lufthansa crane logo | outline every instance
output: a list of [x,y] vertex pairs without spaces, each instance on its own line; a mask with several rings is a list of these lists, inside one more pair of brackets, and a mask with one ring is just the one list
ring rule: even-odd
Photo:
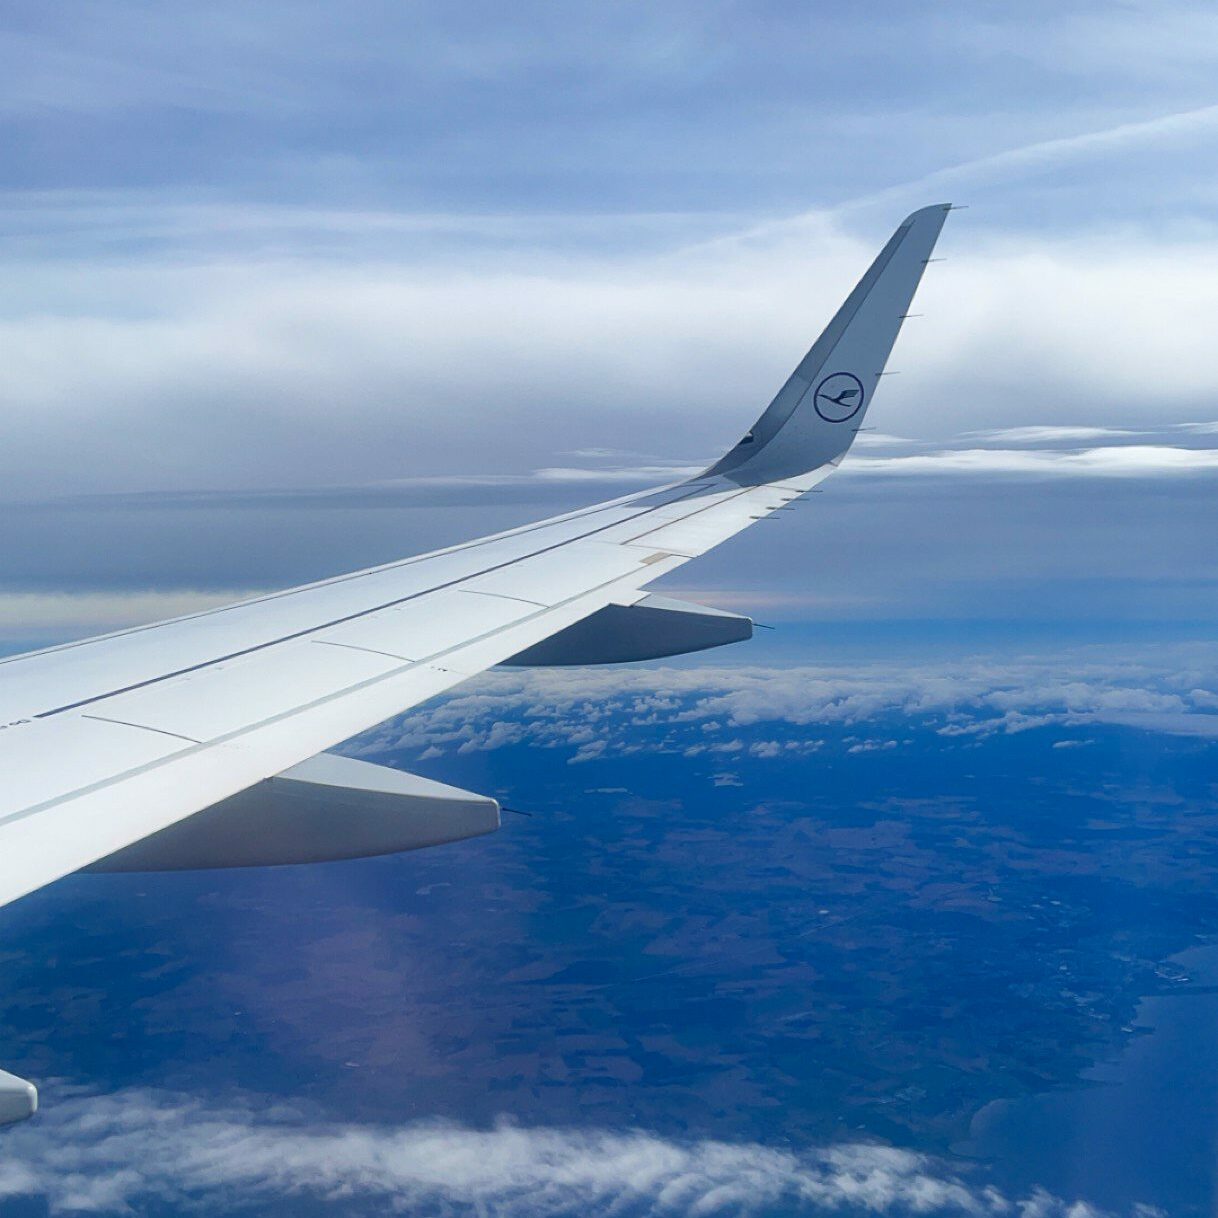
[[819,381],[814,393],[814,406],[817,413],[828,422],[844,422],[855,416],[864,405],[865,395],[862,383],[857,376],[848,372],[836,372]]

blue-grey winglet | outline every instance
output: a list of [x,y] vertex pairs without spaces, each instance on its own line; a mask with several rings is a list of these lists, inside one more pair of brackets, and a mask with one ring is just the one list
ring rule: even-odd
[[705,473],[723,475],[743,485],[755,485],[802,475],[841,459],[857,434],[951,206],[943,203],[915,211],[897,229],[838,312],[745,438]]

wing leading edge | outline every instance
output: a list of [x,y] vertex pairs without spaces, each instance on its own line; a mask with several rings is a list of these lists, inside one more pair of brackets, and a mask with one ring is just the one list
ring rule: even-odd
[[[645,594],[647,585],[809,491],[835,468],[854,440],[950,207],[938,205],[917,211],[902,224],[750,432],[723,459],[689,481],[621,498],[473,542],[212,611],[0,661],[0,905],[110,856],[307,762],[334,745],[497,664],[595,662],[691,649],[748,637],[747,619],[721,619]],[[632,623],[664,632],[664,640],[634,646],[622,633]]]

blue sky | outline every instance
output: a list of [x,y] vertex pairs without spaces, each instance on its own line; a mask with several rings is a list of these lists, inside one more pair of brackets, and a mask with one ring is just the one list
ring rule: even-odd
[[176,6],[71,3],[5,6],[0,31],[0,360],[0,485],[11,525],[0,538],[0,632],[9,647],[89,632],[420,550],[693,469],[717,455],[761,409],[893,226],[912,207],[946,198],[971,208],[955,215],[894,361],[863,444],[823,497],[760,545],[741,541],[677,576],[681,588],[781,621],[963,623],[1190,634],[1218,608],[1212,546],[1218,371],[1218,231],[1208,165],[1218,149],[1217,14],[1202,4],[623,4],[607,6],[389,4]]

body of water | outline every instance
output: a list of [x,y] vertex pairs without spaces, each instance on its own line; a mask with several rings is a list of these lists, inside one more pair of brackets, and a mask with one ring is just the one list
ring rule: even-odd
[[1218,1213],[1218,946],[1191,950],[1177,957],[1179,993],[1147,999],[1140,1005],[1136,1026],[1143,1034],[1119,1059],[1093,1068],[1078,1088],[1014,1101],[999,1101],[984,1108],[974,1121],[971,1142],[961,1150],[991,1162],[998,1177],[1011,1186],[1032,1181],[1064,1196],[1078,1196],[1125,1213],[1139,1202],[1177,1214]]

